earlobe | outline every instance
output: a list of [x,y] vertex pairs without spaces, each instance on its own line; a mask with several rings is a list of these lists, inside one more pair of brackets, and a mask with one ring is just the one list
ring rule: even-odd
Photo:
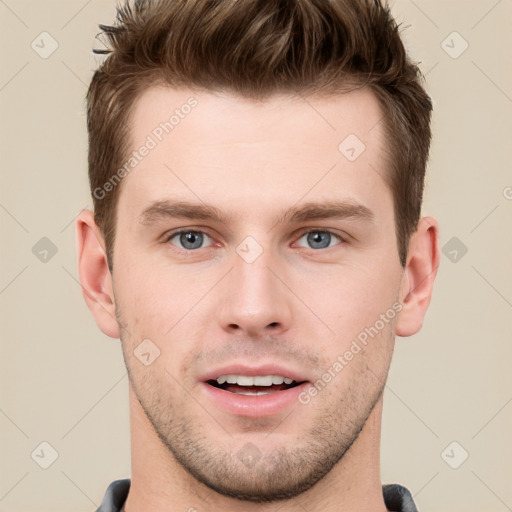
[[431,217],[425,217],[420,220],[417,229],[410,239],[408,255],[400,292],[400,300],[402,304],[402,308],[396,324],[396,335],[401,336],[409,336],[415,334],[421,329],[425,315],[429,305],[433,290],[433,285],[437,272],[440,258],[438,236],[439,238],[439,227],[437,221]]
[[78,268],[80,281],[84,298],[95,319],[96,323],[102,332],[113,338],[119,338],[120,334],[115,312],[115,306],[112,283],[112,277],[108,267],[103,238],[99,228],[95,222],[93,212],[89,210],[83,210],[78,217],[76,223],[76,242],[78,261]]

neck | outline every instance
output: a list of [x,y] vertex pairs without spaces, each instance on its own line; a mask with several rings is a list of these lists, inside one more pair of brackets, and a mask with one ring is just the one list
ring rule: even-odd
[[293,499],[270,503],[253,503],[224,496],[207,487],[189,474],[176,460],[155,433],[130,386],[131,462],[132,466],[130,491],[121,512],[142,512],[147,509],[156,512],[174,512],[207,510],[211,512],[293,512],[306,510],[310,512],[335,512],[359,510],[370,510],[374,512],[387,512],[383,499],[380,475],[380,439],[382,408],[382,396],[376,404],[360,434],[343,457],[326,476],[311,488]]

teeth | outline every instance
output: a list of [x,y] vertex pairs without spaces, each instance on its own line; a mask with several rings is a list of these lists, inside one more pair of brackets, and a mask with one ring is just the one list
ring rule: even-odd
[[[256,384],[255,380],[256,381],[257,377],[254,378],[250,377],[240,376],[236,376],[235,379],[236,379],[236,383],[241,386],[251,386]],[[266,377],[260,377],[265,381]],[[260,385],[268,385],[264,383]]]
[[270,375],[266,376],[255,376],[255,377],[239,375],[222,375],[217,378],[217,384],[223,384],[227,382],[229,384],[237,384],[241,386],[266,386],[279,385],[284,383],[288,385],[295,381],[292,379],[281,376]]
[[251,396],[258,396],[263,395],[270,394],[273,392],[271,391],[266,392],[264,391],[259,391],[253,392],[249,391],[245,392],[239,391],[235,394],[239,394]]

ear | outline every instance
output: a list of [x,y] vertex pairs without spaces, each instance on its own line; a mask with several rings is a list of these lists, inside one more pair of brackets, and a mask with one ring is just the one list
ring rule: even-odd
[[78,268],[80,281],[84,298],[100,330],[111,338],[120,338],[120,332],[115,313],[115,306],[111,274],[108,265],[104,241],[100,230],[95,222],[93,212],[89,210],[83,210],[79,215],[76,221],[76,242],[78,258]]
[[423,324],[423,320],[429,305],[433,289],[433,284],[436,277],[440,259],[439,248],[439,227],[437,221],[431,217],[424,217],[419,221],[417,229],[410,238],[408,254],[400,290],[400,301],[403,307],[399,314],[396,326],[396,335],[401,336],[409,336],[418,332]]

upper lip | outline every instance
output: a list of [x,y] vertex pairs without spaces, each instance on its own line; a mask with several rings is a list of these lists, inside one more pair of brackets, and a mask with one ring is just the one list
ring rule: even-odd
[[212,370],[200,377],[201,381],[217,380],[217,378],[223,375],[261,376],[272,375],[286,377],[300,383],[308,380],[305,376],[294,370],[278,364],[270,363],[256,366],[250,366],[246,364],[232,364],[217,368]]

